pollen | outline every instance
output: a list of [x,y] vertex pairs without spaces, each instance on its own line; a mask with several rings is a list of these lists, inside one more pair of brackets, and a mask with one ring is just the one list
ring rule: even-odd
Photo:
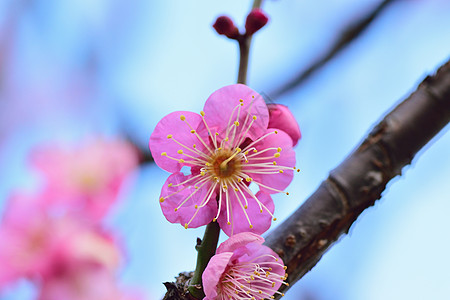
[[186,117],[184,115],[180,115],[180,120],[185,121]]

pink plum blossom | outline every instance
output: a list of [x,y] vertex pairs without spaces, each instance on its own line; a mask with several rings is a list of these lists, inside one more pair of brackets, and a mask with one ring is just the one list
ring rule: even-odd
[[301,138],[301,134],[299,126],[292,113],[287,106],[280,104],[268,104],[269,114],[270,116],[268,128],[275,128],[280,129],[286,132],[290,136],[292,140],[293,146],[297,145],[298,142]]
[[22,277],[31,278],[35,278],[48,273],[53,258],[57,252],[58,247],[63,238],[59,233],[60,229],[54,220],[48,216],[42,206],[31,196],[19,194],[14,194],[8,199],[7,206],[0,224],[0,286],[10,283]]
[[63,206],[72,211],[77,211],[95,220],[102,218],[109,210],[112,204],[116,202],[123,181],[137,165],[138,159],[136,149],[129,143],[118,140],[107,140],[99,138],[87,142],[75,148],[64,148],[53,145],[36,149],[31,155],[31,165],[43,175],[45,187],[44,191],[46,204],[58,207]]
[[[200,114],[184,111],[173,112],[162,119],[157,125],[150,138],[149,147],[158,166],[167,171],[172,173],[163,186],[160,197],[161,209],[169,222],[183,224],[185,228],[205,225],[216,220],[227,235],[248,231],[261,234],[269,228],[273,217],[274,207],[270,194],[283,192],[292,180],[295,161],[291,138],[284,131],[276,129],[268,129],[269,115],[266,104],[260,95],[245,85],[237,84],[224,87],[214,92],[207,100]],[[252,192],[251,182],[260,187],[258,192]]]
[[287,278],[286,269],[282,261],[276,253],[268,247],[263,245],[264,239],[258,235],[248,232],[244,232],[232,236],[218,247],[216,254],[212,257],[202,275],[203,287],[206,296],[203,300],[211,300],[248,299],[257,300],[269,298],[273,298],[282,284],[288,284],[283,281]]
[[84,262],[101,266],[111,272],[115,272],[119,266],[120,258],[120,252],[112,236],[93,223],[88,223],[68,214],[50,214],[39,198],[15,193],[8,201],[0,226],[0,286],[8,284],[20,278],[26,278],[35,282],[40,281],[52,276],[62,265]]

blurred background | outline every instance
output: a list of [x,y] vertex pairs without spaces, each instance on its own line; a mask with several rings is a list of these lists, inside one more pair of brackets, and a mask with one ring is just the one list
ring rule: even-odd
[[[97,136],[131,141],[140,150],[141,162],[148,153],[147,143],[152,130],[162,117],[175,110],[200,111],[207,97],[218,88],[235,82],[237,77],[238,53],[236,44],[215,33],[211,26],[219,15],[228,14],[241,29],[252,2],[239,0],[220,1],[68,0],[1,0],[0,10],[0,212],[13,191],[36,190],[40,180],[29,164],[30,153],[37,147],[54,143],[76,145],[81,141]],[[274,196],[278,221],[271,226],[279,224],[311,194],[330,171],[342,161],[389,109],[412,92],[426,75],[432,73],[450,57],[450,2],[446,0],[407,0],[387,1],[364,30],[323,66],[301,83],[288,90],[283,88],[319,58],[327,54],[346,28],[373,12],[382,0],[321,0],[315,1],[279,0],[264,1],[263,8],[270,17],[269,24],[254,36],[250,58],[248,85],[265,96],[267,100],[288,105],[299,122],[303,137],[296,148],[298,166],[301,170],[289,187],[290,197]],[[382,199],[360,217],[346,236],[330,249],[314,269],[288,291],[284,298],[309,300],[444,299],[449,293],[450,245],[448,212],[450,208],[450,137],[447,126],[387,188]],[[125,259],[118,276],[122,285],[141,291],[145,299],[162,299],[165,289],[161,282],[171,281],[181,272],[195,269],[195,239],[203,235],[203,228],[186,230],[180,225],[168,223],[161,212],[158,199],[162,185],[169,174],[150,162],[144,162],[132,171],[122,188],[117,201],[102,222],[102,226],[115,232],[121,241]],[[37,288],[27,280],[19,280],[0,291],[1,300],[36,300]]]

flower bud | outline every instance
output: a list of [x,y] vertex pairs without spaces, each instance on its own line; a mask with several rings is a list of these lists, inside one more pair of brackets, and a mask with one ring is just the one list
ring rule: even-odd
[[268,18],[266,14],[260,9],[255,9],[251,11],[247,17],[245,26],[246,32],[249,36],[253,34],[260,29],[268,22]]
[[269,114],[269,123],[268,128],[276,128],[285,131],[291,138],[294,146],[297,144],[301,137],[301,134],[299,126],[292,113],[287,106],[280,104],[268,104]]
[[230,18],[226,16],[219,16],[213,25],[214,29],[216,30],[218,34],[224,35],[231,39],[236,39],[239,35],[239,31],[238,29]]

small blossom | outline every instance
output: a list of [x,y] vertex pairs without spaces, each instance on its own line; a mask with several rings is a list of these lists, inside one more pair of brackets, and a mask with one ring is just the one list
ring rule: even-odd
[[[227,235],[248,231],[260,234],[269,229],[273,216],[274,206],[270,194],[282,192],[292,180],[295,161],[291,138],[282,130],[268,129],[269,115],[267,107],[261,96],[245,85],[237,84],[224,87],[213,93],[205,103],[204,110],[200,114],[179,111],[169,114],[158,123],[150,138],[149,146],[156,163],[163,169],[172,173],[163,186],[159,200],[164,214],[168,221],[182,224],[185,228],[202,226],[216,220]],[[251,184],[259,185],[259,191],[255,193],[249,186]],[[190,174],[181,171],[182,167],[190,170]]]
[[284,281],[287,276],[283,262],[275,252],[268,247],[263,245],[264,239],[261,237],[252,233],[246,232],[234,235],[220,245],[208,264],[202,276],[203,285],[204,291],[206,296],[204,300],[252,299],[257,300],[269,298],[273,298],[282,284],[288,284]]
[[246,32],[246,34],[251,35],[258,31],[260,29],[267,24],[268,20],[268,18],[266,14],[260,9],[255,9],[251,11],[247,17],[245,26]]
[[104,217],[112,205],[118,199],[118,195],[123,182],[136,166],[138,161],[137,152],[133,146],[123,141],[113,140],[96,139],[72,148],[64,148],[53,145],[35,149],[31,156],[31,165],[43,175],[45,188],[44,189],[46,205],[57,206],[62,206],[87,216],[94,220]]
[[224,35],[228,37],[228,38],[235,39],[239,36],[239,31],[238,29],[230,18],[226,16],[222,16],[218,17],[213,25],[214,28],[218,34]]
[[293,146],[297,145],[298,142],[301,138],[301,132],[298,124],[288,107],[284,105],[280,104],[268,104],[269,114],[270,118],[268,128],[275,128],[280,129],[286,132],[290,136],[292,140]]

